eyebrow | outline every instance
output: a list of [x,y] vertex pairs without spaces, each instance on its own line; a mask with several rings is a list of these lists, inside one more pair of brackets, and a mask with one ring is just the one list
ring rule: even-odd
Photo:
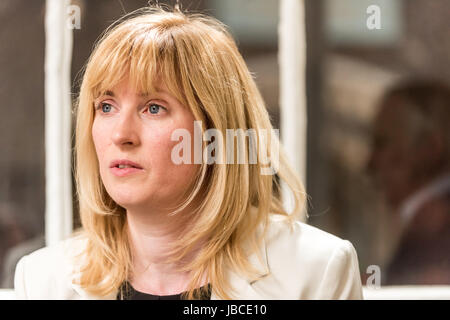
[[108,90],[106,91],[101,95],[107,95],[113,97],[115,97],[114,93],[113,92],[113,91]]
[[[107,95],[112,97],[116,97],[115,96],[114,92],[110,90],[106,90],[102,95]],[[139,93],[141,94],[137,94],[141,97],[145,97],[151,94],[148,93],[147,94],[145,93]],[[158,91],[156,92],[160,94],[163,93],[163,94],[166,92],[162,91]]]

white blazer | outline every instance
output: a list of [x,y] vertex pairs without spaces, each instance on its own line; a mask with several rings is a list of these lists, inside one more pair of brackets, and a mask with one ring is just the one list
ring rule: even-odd
[[[296,222],[292,233],[283,217],[273,216],[264,244],[261,248],[264,257],[262,266],[255,253],[249,256],[250,261],[260,270],[265,270],[260,279],[252,282],[230,270],[227,275],[235,291],[233,298],[242,300],[257,299],[362,299],[362,288],[356,251],[350,242],[342,239],[304,223]],[[74,254],[81,251],[86,241],[71,238],[56,245],[43,248],[21,258],[16,267],[15,278],[15,284],[16,298],[22,299],[115,299],[118,292],[114,292],[107,296],[93,296],[72,281],[78,276],[73,258]],[[219,299],[213,288],[211,300]]]

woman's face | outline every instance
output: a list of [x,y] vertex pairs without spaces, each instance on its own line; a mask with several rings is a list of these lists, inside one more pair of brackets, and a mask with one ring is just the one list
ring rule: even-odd
[[[172,207],[179,203],[181,197],[188,189],[193,181],[199,165],[189,164],[176,165],[171,159],[172,148],[180,141],[171,141],[171,134],[175,129],[182,128],[188,130],[193,138],[194,118],[189,109],[168,93],[167,89],[162,82],[157,84],[157,92],[148,96],[141,95],[130,87],[126,79],[95,100],[95,116],[92,129],[92,135],[99,163],[100,173],[105,188],[114,201],[126,209],[161,208]],[[128,160],[133,162],[137,168],[118,168],[119,163],[123,160]]]

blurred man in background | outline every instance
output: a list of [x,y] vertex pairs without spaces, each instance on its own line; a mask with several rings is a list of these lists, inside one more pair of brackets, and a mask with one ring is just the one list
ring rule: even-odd
[[442,84],[427,82],[414,82],[400,85],[390,90],[382,100],[374,125],[373,148],[368,167],[369,171],[377,185],[381,189],[389,204],[399,216],[402,228],[400,240],[396,251],[384,273],[382,281],[384,285],[413,285],[450,284],[450,89]]

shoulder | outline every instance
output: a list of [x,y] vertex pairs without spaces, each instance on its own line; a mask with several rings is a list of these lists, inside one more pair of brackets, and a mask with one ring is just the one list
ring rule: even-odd
[[86,240],[80,237],[72,237],[56,244],[39,249],[21,258],[16,266],[14,281],[15,292],[18,299],[70,299],[71,289],[72,276],[75,266],[75,257],[82,252],[86,244]]
[[313,262],[328,261],[328,259],[336,250],[347,252],[354,250],[353,245],[349,242],[327,232],[315,227],[299,221],[291,223],[283,216],[272,216],[270,221],[266,236],[266,245],[269,251],[276,251],[279,247],[289,248],[292,254],[300,254],[304,257],[307,256],[309,261]]
[[272,215],[269,219],[269,225],[268,229],[267,240],[275,242],[279,239],[290,240],[294,241],[298,245],[303,245],[312,241],[318,241],[322,244],[321,248],[325,250],[333,248],[337,245],[342,244],[344,240],[332,234],[315,227],[307,224],[300,221],[296,221],[291,224],[286,217],[279,215]]
[[271,271],[281,281],[295,284],[290,287],[299,298],[326,299],[341,299],[362,298],[362,291],[357,253],[354,247],[349,241],[340,238],[310,225],[297,221],[291,224],[283,216],[274,216],[270,218],[270,223],[266,237],[266,251],[268,264]]

